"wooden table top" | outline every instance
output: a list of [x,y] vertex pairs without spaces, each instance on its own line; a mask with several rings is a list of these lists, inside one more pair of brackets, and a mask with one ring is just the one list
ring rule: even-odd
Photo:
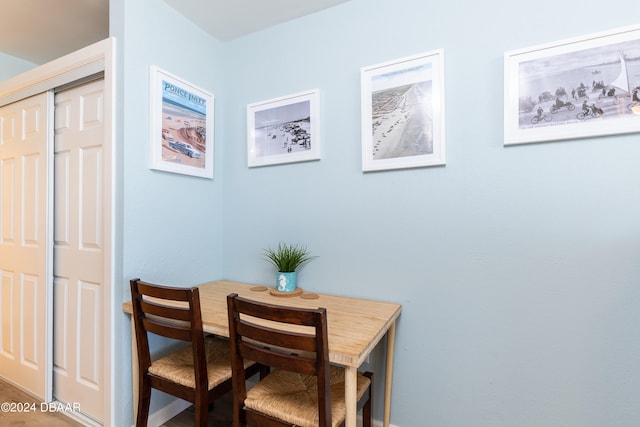
[[[300,296],[286,297],[271,295],[270,290],[255,291],[257,285],[228,281],[213,281],[198,286],[200,295],[204,332],[229,337],[226,296],[234,292],[248,299],[275,304],[307,308],[323,307],[327,309],[329,352],[330,362],[344,366],[359,367],[366,359],[401,313],[401,305],[399,304],[321,294],[315,299],[305,299]],[[132,306],[130,301],[123,304],[123,311],[132,314]]]

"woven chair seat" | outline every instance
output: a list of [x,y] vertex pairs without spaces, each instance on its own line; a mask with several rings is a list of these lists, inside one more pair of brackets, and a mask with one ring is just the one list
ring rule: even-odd
[[[176,352],[152,362],[148,370],[149,373],[191,388],[195,388],[195,378],[192,347],[188,346]],[[205,350],[207,363],[208,385],[209,390],[231,378],[232,374],[230,363],[231,357],[229,344],[228,340],[213,336],[205,337]],[[254,364],[253,362],[244,363],[246,368]]]
[[[266,414],[300,427],[317,427],[319,422],[318,407],[317,377],[281,370],[275,370],[246,393],[248,394],[244,404],[248,408]],[[344,421],[346,412],[345,397],[345,373],[343,368],[330,365],[330,376],[332,427],[338,426]],[[370,384],[370,379],[358,372],[357,381],[357,396],[358,400],[363,396]]]

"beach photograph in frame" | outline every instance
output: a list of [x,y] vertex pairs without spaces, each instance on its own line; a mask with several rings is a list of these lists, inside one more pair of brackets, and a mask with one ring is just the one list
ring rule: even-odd
[[247,133],[248,167],[253,167],[316,160],[320,159],[319,113],[318,109],[319,95],[317,89],[302,92],[247,105]]
[[505,145],[551,141],[636,132],[640,131],[640,27],[629,27],[504,53],[505,104],[504,119]]
[[150,106],[151,142],[151,169],[213,179],[214,121],[214,95],[152,65],[151,70]]
[[441,49],[370,66],[361,69],[362,148],[362,171],[372,171],[441,165],[445,164],[444,117],[444,50]]

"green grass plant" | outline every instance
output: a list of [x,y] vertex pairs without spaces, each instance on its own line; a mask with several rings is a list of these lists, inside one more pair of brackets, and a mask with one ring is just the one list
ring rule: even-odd
[[278,272],[294,272],[300,265],[318,257],[310,255],[306,247],[306,246],[291,244],[280,242],[277,247],[274,249],[270,247],[264,250],[264,257],[278,269]]

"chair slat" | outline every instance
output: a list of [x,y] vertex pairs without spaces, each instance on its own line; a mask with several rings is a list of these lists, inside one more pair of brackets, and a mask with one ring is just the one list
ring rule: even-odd
[[246,338],[265,343],[266,345],[287,348],[298,351],[315,352],[318,348],[317,341],[315,335],[304,334],[295,332],[286,331],[259,325],[246,321],[240,321],[237,326],[238,328],[237,333]]
[[318,321],[318,315],[322,312],[326,313],[326,309],[322,308],[314,309],[308,309],[293,307],[280,306],[264,303],[260,303],[240,298],[236,300],[238,313],[252,313],[253,316],[268,320],[279,322],[305,326],[316,326]]
[[138,287],[140,294],[162,299],[177,301],[184,301],[186,302],[190,300],[193,293],[198,292],[196,288],[190,288],[162,287],[139,281],[138,283]]
[[244,358],[254,361],[261,364],[270,366],[279,369],[283,369],[310,375],[318,375],[318,369],[317,362],[315,357],[305,357],[295,354],[289,354],[274,350],[262,348],[252,343],[244,342],[238,344],[240,353],[244,354]]
[[142,321],[146,331],[154,334],[173,339],[185,341],[192,341],[193,336],[192,329],[179,326],[180,325],[173,325],[163,322],[159,322],[149,318],[142,319]]
[[141,308],[145,313],[176,320],[187,321],[191,320],[193,315],[189,307],[184,308],[178,307],[173,307],[155,302],[147,300],[143,300],[141,303]]

